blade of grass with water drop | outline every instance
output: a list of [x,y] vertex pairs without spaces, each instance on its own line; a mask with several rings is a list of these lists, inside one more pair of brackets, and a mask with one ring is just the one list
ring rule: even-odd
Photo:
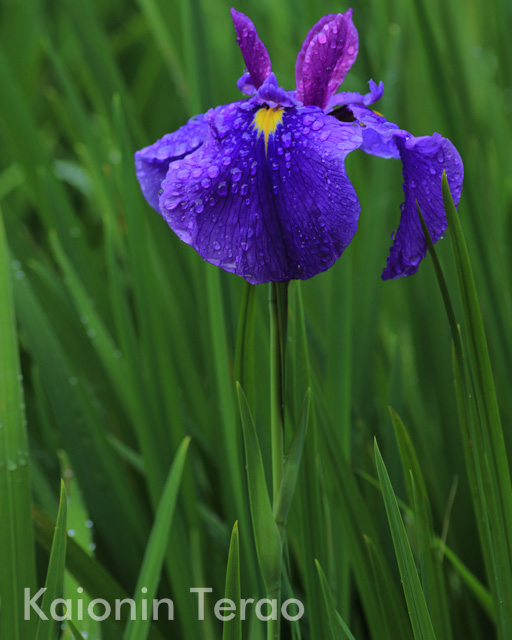
[[133,575],[143,542],[147,523],[140,515],[145,513],[139,495],[130,488],[122,465],[105,438],[104,425],[99,422],[86,399],[85,386],[79,372],[73,370],[50,321],[45,315],[26,278],[16,282],[15,293],[21,321],[34,358],[41,370],[43,382],[63,444],[71,460],[74,472],[77,476],[91,517],[102,530],[102,535],[121,574]]
[[36,585],[35,571],[34,538],[30,512],[30,485],[27,435],[26,431],[17,336],[10,279],[11,262],[4,232],[3,219],[0,211],[0,501],[3,523],[0,529],[0,547],[5,555],[0,565],[0,590],[2,601],[2,614],[0,618],[0,630],[2,637],[21,637],[22,629],[28,638],[35,630],[34,622],[23,622],[23,589],[28,588],[32,591]]

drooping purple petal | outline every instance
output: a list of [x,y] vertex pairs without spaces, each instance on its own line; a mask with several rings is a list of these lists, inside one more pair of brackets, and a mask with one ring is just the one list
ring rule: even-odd
[[382,81],[377,85],[373,80],[369,80],[370,92],[365,94],[361,94],[356,92],[341,92],[334,95],[330,98],[325,108],[325,112],[329,112],[336,107],[350,105],[354,104],[368,106],[380,100],[384,92],[384,85]]
[[159,194],[162,182],[166,176],[169,164],[173,161],[184,157],[198,148],[204,141],[208,128],[204,115],[200,115],[190,120],[186,125],[171,134],[167,134],[153,144],[140,150],[135,153],[135,165],[136,173],[143,194],[148,203],[159,212]]
[[[346,175],[344,164],[345,156],[362,143],[360,125],[340,123],[317,108],[303,107],[260,113],[255,121],[256,114],[264,108],[247,101],[229,105],[209,114],[210,131],[204,145],[194,153],[170,165],[160,198],[161,213],[169,225],[182,240],[193,246],[204,259],[228,271],[242,276],[252,283],[308,278],[329,268],[349,244],[356,230],[360,207],[354,190]],[[259,131],[254,122],[259,122],[262,127]]]
[[253,22],[241,12],[231,9],[232,16],[237,35],[237,42],[240,47],[245,63],[247,70],[256,89],[260,87],[271,72],[271,61],[267,50],[265,46],[259,38]]
[[395,124],[386,120],[386,118],[377,112],[359,104],[349,104],[345,107],[362,127],[363,143],[360,148],[367,153],[380,157],[387,158],[400,158],[400,153],[395,141],[395,136],[399,135],[406,136],[412,135],[401,129]]
[[427,247],[417,211],[416,201],[420,208],[430,235],[435,244],[445,233],[447,224],[442,195],[442,174],[445,170],[455,204],[459,202],[462,188],[463,174],[463,165],[459,154],[452,143],[438,134],[424,137],[405,137],[400,133],[394,137],[403,165],[405,202],[401,206],[401,218],[382,277],[384,279],[398,278],[416,273],[420,262],[426,255]]
[[315,105],[324,109],[330,98],[337,90],[357,57],[358,49],[358,33],[352,22],[352,8],[344,14],[332,14],[324,17],[311,29],[297,57],[295,69],[297,92],[298,99],[306,105]]

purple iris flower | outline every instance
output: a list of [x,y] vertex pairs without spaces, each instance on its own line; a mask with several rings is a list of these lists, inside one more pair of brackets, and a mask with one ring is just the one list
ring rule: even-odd
[[217,108],[191,119],[186,125],[135,154],[136,173],[145,198],[184,242],[193,246],[202,258],[253,283],[306,279],[330,268],[350,243],[356,230],[361,206],[344,167],[345,157],[357,148],[380,157],[402,159],[405,199],[401,207],[401,218],[382,277],[388,279],[414,274],[427,250],[416,207],[417,201],[434,243],[442,237],[447,227],[441,188],[442,172],[446,171],[454,202],[459,203],[463,177],[463,163],[453,144],[439,134],[416,138],[368,107],[382,97],[384,86],[369,80],[370,92],[364,95],[351,92],[336,93],[358,54],[358,34],[352,22],[352,10],[323,17],[310,31],[298,55],[295,68],[296,91],[280,89],[271,68],[270,58],[250,19],[233,8],[232,16],[247,71],[238,82],[238,88],[249,97]]

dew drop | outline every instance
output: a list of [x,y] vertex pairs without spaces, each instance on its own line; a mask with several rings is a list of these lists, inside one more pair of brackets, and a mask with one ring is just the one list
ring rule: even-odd
[[218,191],[219,195],[223,196],[227,195],[228,191],[228,186],[226,181],[222,181],[218,186],[217,189],[217,193]]
[[179,170],[177,174],[177,178],[180,180],[184,180],[188,179],[190,175],[190,171],[187,169],[181,169],[183,170]]
[[211,185],[211,180],[208,178],[204,178],[201,182],[201,186],[206,189],[210,187]]
[[323,122],[320,120],[315,120],[315,122],[313,122],[312,127],[313,130],[316,131],[323,127]]
[[207,170],[207,174],[211,179],[216,178],[219,174],[219,167],[215,165],[211,165]]
[[236,167],[232,170],[232,178],[233,182],[238,182],[241,178],[242,174],[241,170]]
[[281,137],[281,140],[283,144],[286,148],[289,148],[291,146],[292,142],[292,137],[290,133],[289,132],[285,132]]
[[216,241],[215,240],[212,244],[212,248],[216,251],[219,251],[221,247],[221,245]]
[[242,184],[240,188],[240,193],[243,197],[244,196],[247,194],[248,189],[248,185],[246,184]]
[[198,199],[200,200],[196,200],[195,203],[194,209],[196,213],[200,213],[203,211],[204,207],[202,200]]
[[327,38],[324,32],[320,32],[318,35],[318,41],[320,44],[324,44],[327,42]]
[[178,198],[169,198],[164,201],[164,205],[166,209],[170,211],[175,209],[178,205],[180,201]]

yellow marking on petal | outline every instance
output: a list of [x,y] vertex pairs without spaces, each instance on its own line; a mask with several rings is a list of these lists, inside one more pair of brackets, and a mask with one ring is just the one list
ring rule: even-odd
[[283,112],[283,108],[279,107],[275,108],[271,108],[261,107],[256,113],[253,121],[253,125],[257,132],[257,139],[262,132],[264,134],[265,148],[265,155],[267,155],[268,140],[270,135],[274,135],[278,125],[282,124]]
[[379,116],[384,117],[381,113],[375,110],[371,110],[374,111],[372,112]]

